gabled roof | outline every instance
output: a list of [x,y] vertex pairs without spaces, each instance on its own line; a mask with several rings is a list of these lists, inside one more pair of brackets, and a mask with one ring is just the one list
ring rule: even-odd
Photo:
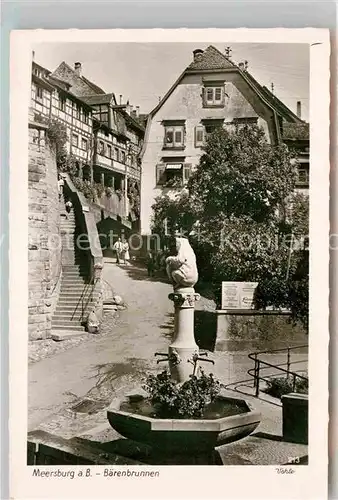
[[88,85],[96,92],[102,94],[100,93],[104,93],[104,90],[102,89],[98,86],[86,78],[87,77],[81,76],[82,80]]
[[120,112],[124,118],[127,125],[128,126],[133,128],[140,132],[144,133],[145,129],[144,125],[139,121],[138,122],[137,118],[130,115],[124,110],[120,111]]
[[65,68],[75,76],[75,77],[80,79],[87,85],[91,88],[95,94],[105,94],[104,90],[99,87],[95,84],[83,76],[79,76],[74,69],[69,66],[65,61],[64,61],[59,64],[59,66],[53,71],[52,75],[53,77],[56,73],[58,79],[60,79],[60,75],[59,77],[58,72],[64,68]]
[[66,82],[55,77],[49,76],[48,80],[51,82],[51,83],[63,88],[65,90],[69,91],[69,90],[71,86],[70,84]]
[[276,96],[265,86],[261,86],[253,76],[246,70],[242,72],[252,85],[254,87],[259,91],[276,111],[280,115],[288,121],[298,123],[304,122],[294,113]]
[[232,69],[235,66],[229,59],[216,48],[210,45],[198,58],[189,65],[186,71],[195,70]]
[[115,103],[116,101],[114,93],[108,93],[110,94],[90,95],[86,95],[81,97],[82,99],[90,105],[109,104],[112,102]]
[[34,61],[32,61],[32,68],[36,67],[43,71],[44,72],[48,75],[51,74],[51,71],[44,67]]
[[52,83],[54,88],[56,88],[68,96],[73,100],[81,105],[89,111],[93,111],[92,110],[91,106],[86,103],[82,98],[77,96],[70,91],[69,89],[65,88],[64,83],[63,81],[59,82],[55,79],[54,78]]
[[186,74],[192,73],[205,72],[217,73],[223,71],[233,71],[239,73],[246,82],[256,93],[260,98],[273,112],[277,138],[281,141],[280,129],[278,125],[278,115],[288,122],[297,123],[305,123],[265,87],[261,86],[247,70],[242,70],[217,49],[210,45],[207,49],[196,58],[181,74],[156,107],[152,110],[148,116],[148,122],[147,127],[153,117],[170,96],[182,80]]

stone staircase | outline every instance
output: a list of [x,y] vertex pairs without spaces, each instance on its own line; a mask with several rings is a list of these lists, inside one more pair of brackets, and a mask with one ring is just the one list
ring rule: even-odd
[[83,308],[87,304],[92,285],[87,285],[88,265],[81,250],[79,250],[75,244],[77,234],[75,217],[73,208],[66,218],[65,206],[63,200],[60,203],[60,229],[62,245],[62,276],[59,297],[55,311],[52,320],[52,338],[55,340],[63,340],[72,337],[82,335],[86,332],[82,323],[85,318]]

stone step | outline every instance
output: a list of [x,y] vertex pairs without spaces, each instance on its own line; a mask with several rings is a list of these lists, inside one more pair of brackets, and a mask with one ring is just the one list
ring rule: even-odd
[[61,341],[76,337],[82,336],[83,335],[87,333],[84,330],[84,329],[80,331],[79,329],[78,331],[72,330],[68,330],[52,329],[51,336],[51,338],[55,341]]
[[62,320],[56,320],[52,322],[52,331],[54,328],[61,329],[69,329],[74,330],[72,329],[78,330],[83,329],[85,328],[81,326],[80,322],[76,321]]
[[77,316],[74,316],[73,318],[72,314],[68,314],[70,315],[54,315],[52,318],[52,324],[58,324],[61,322],[69,323],[70,322],[75,324],[76,325],[81,325],[82,320],[86,318],[82,318],[82,314]]
[[61,290],[65,291],[65,292],[74,290],[75,291],[83,291],[86,286],[86,285],[83,280],[75,281],[77,280],[65,281],[62,280],[61,283]]
[[70,275],[78,274],[85,271],[88,272],[88,268],[86,266],[77,264],[73,264],[75,265],[63,266],[63,275],[67,276]]
[[74,281],[66,282],[62,281],[61,284],[61,292],[65,292],[74,291],[82,293],[86,286],[83,281],[79,281],[79,282]]
[[[76,297],[69,297],[65,298],[60,298],[57,304],[61,307],[68,305],[74,309],[77,307],[82,310],[82,301],[83,303],[83,307],[89,307],[92,301],[88,300],[88,297],[83,299],[83,301]],[[92,297],[94,302],[96,297]]]
[[68,277],[72,277],[75,275],[80,276],[80,273],[87,272],[88,272],[88,269],[83,268],[79,269],[79,268],[74,266],[74,269],[64,270],[63,271],[63,276]]
[[57,310],[54,311],[54,313],[53,318],[62,316],[62,317],[67,316],[67,318],[73,318],[74,320],[81,319],[82,315],[82,311],[81,307],[76,308],[76,305],[74,308],[66,309],[61,308]]
[[55,309],[53,316],[58,315],[67,316],[75,318],[82,315],[82,307],[80,307],[80,304],[77,308],[76,304],[74,307],[67,309],[62,308],[62,307],[59,309]]

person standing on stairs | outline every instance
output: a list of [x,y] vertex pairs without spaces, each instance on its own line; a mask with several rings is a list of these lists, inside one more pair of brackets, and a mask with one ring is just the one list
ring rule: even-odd
[[59,174],[58,179],[58,190],[59,196],[59,200],[60,202],[63,194],[64,182],[64,181],[63,177]]
[[66,211],[66,217],[68,220],[68,216],[73,206],[71,201],[72,200],[68,199],[65,205]]

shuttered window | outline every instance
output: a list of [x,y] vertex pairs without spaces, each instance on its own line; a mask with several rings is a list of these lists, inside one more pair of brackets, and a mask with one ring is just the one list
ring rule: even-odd
[[165,182],[166,181],[165,174],[166,165],[164,164],[157,164],[156,167],[156,185],[163,185]]
[[167,148],[182,148],[184,145],[184,127],[182,126],[165,126],[164,141],[164,147]]
[[200,125],[202,126],[196,126],[195,129],[195,147],[200,147],[204,145],[205,139],[205,130],[204,126]]

